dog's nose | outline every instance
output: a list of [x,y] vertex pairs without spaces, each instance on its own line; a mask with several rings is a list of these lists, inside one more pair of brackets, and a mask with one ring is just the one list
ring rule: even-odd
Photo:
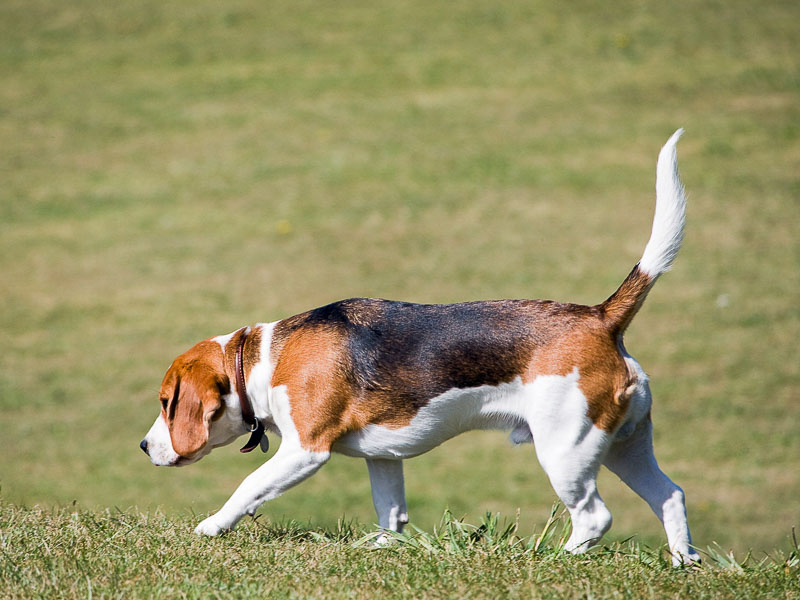
[[139,446],[142,450],[144,452],[149,455],[148,448],[148,444],[146,440],[142,440]]

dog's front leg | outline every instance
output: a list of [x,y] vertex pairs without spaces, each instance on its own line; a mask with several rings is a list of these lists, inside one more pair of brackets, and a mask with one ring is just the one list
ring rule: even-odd
[[234,527],[245,514],[253,515],[262,503],[277,497],[290,488],[314,474],[330,457],[330,452],[314,452],[308,451],[288,440],[284,440],[273,458],[260,467],[246,478],[220,510],[203,521],[196,527],[195,534],[215,536]]
[[[379,520],[379,526],[383,529],[400,533],[408,520],[404,488],[404,481],[402,461],[398,460],[372,459],[367,459],[374,506]],[[388,540],[384,534],[377,539],[376,544],[385,544]]]

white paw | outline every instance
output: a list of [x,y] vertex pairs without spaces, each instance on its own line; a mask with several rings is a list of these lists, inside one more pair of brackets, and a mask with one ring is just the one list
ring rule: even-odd
[[684,565],[697,565],[701,563],[701,556],[693,549],[688,550],[685,554],[678,551],[675,551],[672,556],[672,562],[673,566],[678,567]]
[[212,515],[204,520],[195,528],[194,533],[198,535],[202,535],[214,537],[231,529],[229,525],[221,523],[217,515]]

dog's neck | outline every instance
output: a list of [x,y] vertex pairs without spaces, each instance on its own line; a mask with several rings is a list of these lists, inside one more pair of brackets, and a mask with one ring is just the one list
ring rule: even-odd
[[[243,350],[243,362],[249,356],[255,356],[256,360],[249,369],[244,369],[245,389],[246,399],[249,403],[256,418],[264,423],[268,430],[273,421],[270,399],[272,373],[274,369],[271,359],[270,353],[272,334],[275,323],[258,323],[251,328]],[[236,392],[229,395],[228,404],[240,411],[240,400]],[[228,375],[232,382],[237,382],[237,368],[234,360],[233,368]],[[228,343],[237,345],[240,340],[232,336]],[[258,330],[259,335],[253,335]]]

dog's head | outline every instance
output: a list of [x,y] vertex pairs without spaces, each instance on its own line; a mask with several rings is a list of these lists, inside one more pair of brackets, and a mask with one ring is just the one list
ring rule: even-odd
[[222,347],[214,340],[205,340],[175,359],[165,375],[161,385],[159,397],[161,412],[140,445],[156,466],[181,466],[195,462],[209,453],[213,448],[228,444],[247,430],[232,402],[231,385],[226,370]]

